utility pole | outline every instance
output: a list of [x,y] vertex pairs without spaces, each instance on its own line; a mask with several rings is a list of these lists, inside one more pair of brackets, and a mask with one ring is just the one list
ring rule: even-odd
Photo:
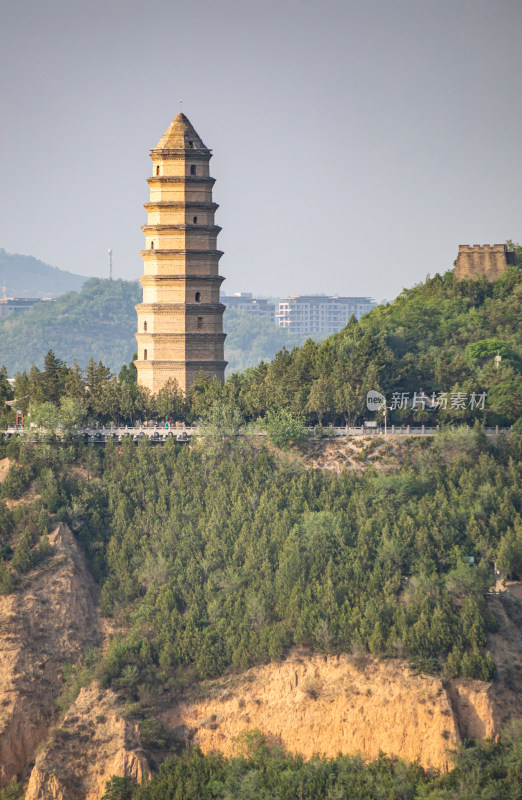
[[109,261],[109,279],[111,282],[113,278],[112,271],[112,252],[113,252],[111,248],[108,249]]

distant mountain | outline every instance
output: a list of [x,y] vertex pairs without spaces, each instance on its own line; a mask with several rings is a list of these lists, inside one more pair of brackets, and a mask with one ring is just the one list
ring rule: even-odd
[[[56,297],[70,291],[79,290],[88,278],[49,265],[31,256],[9,253],[0,247],[0,287],[6,287],[6,293],[8,297]],[[2,297],[4,288],[0,288],[0,292]]]
[[[75,360],[84,368],[91,357],[117,372],[124,363],[128,363],[136,349],[136,313],[134,307],[143,298],[140,283],[121,280],[110,281],[93,278],[86,280],[80,292],[70,292],[57,298],[55,302],[37,304],[23,315],[12,314],[0,320],[0,365],[5,364],[10,378],[17,372],[30,369],[34,362],[41,369],[47,350],[52,349],[56,356],[70,364]],[[285,329],[267,325],[262,321],[237,311],[225,311],[224,328],[228,335],[225,344],[225,357],[229,362],[226,374],[258,364],[262,360],[270,360],[282,347],[290,348],[303,342],[304,338],[292,335]]]

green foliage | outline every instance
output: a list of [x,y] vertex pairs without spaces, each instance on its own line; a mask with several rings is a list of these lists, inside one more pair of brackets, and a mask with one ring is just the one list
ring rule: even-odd
[[12,532],[14,525],[13,519],[13,515],[4,502],[0,499],[0,537],[7,537]]
[[34,565],[34,557],[32,549],[32,537],[29,528],[25,528],[20,536],[17,544],[14,550],[12,561],[13,568],[24,573],[28,572]]
[[94,648],[89,648],[83,654],[78,664],[65,664],[62,671],[63,687],[57,702],[57,705],[63,715],[67,711],[82,689],[91,683],[96,674],[96,668],[99,662],[99,651]]
[[39,554],[42,559],[47,558],[53,554],[53,548],[50,543],[48,534],[44,533],[40,541],[39,546]]
[[280,349],[303,345],[305,337],[290,333],[288,329],[282,328],[237,310],[227,309],[224,314],[223,325],[227,333],[227,338],[225,344],[225,357],[228,362],[227,371],[228,375],[236,371],[242,371],[257,365],[262,361],[270,361]]
[[136,324],[135,304],[141,301],[141,289],[138,283],[120,280],[111,281],[92,278],[85,281],[80,291],[71,291],[57,298],[55,302],[38,304],[19,317],[8,316],[0,321],[0,362],[5,364],[10,375],[17,371],[30,370],[32,363],[43,365],[46,352],[51,348],[59,359],[71,362],[76,358],[84,367],[92,356],[96,361],[102,360],[118,371],[122,364],[131,360]]
[[518,517],[514,522],[513,528],[507,530],[501,541],[498,549],[496,563],[499,570],[505,575],[512,578],[522,579],[522,520]]
[[112,776],[109,781],[106,782],[104,795],[103,793],[101,800],[131,800],[133,793],[132,791],[133,785],[132,781],[130,777],[122,777]]
[[0,487],[0,493],[2,497],[16,499],[20,497],[29,487],[34,475],[32,468],[26,464],[20,464],[12,463],[3,482]]
[[286,409],[276,411],[269,411],[262,422],[264,428],[271,443],[282,449],[288,449],[291,444],[299,444],[305,438],[306,432],[304,424],[304,418],[300,415],[294,415]]
[[[41,473],[64,494],[70,521],[103,584],[101,604],[103,614],[121,613],[127,621],[127,635],[114,638],[101,663],[101,682],[131,692],[190,670],[201,677],[218,675],[231,665],[240,668],[281,658],[292,645],[309,645],[322,652],[366,651],[383,655],[404,655],[424,669],[483,678],[492,674],[491,658],[484,652],[488,619],[484,597],[494,578],[491,565],[499,551],[508,548],[520,511],[519,491],[521,455],[517,437],[504,438],[492,449],[478,432],[469,431],[462,445],[460,430],[442,434],[448,450],[440,450],[437,441],[411,441],[404,446],[405,462],[399,473],[334,474],[304,469],[263,449],[236,446],[240,418],[227,407],[216,406],[209,424],[214,430],[194,448],[180,447],[173,440],[156,449],[145,440],[136,447],[130,440],[98,452],[95,479],[59,481],[54,468],[45,467]],[[81,451],[85,464],[93,449]],[[476,566],[465,563],[471,553]]]
[[[428,396],[447,393],[448,407],[437,412],[420,409],[393,410],[387,422],[398,424],[430,421],[434,423],[484,421],[490,424],[511,424],[522,414],[520,385],[522,309],[522,278],[517,268],[511,267],[496,281],[455,281],[452,271],[403,292],[392,304],[376,308],[357,323],[353,320],[341,331],[319,344],[309,340],[302,346],[278,352],[272,362],[227,379],[226,393],[229,384],[246,418],[262,416],[268,411],[286,409],[295,414],[306,411],[310,420],[319,420],[323,424],[336,421],[354,423],[368,416],[366,394],[369,389],[380,390],[391,404],[393,392],[414,394],[422,389]],[[471,393],[487,392],[485,410],[470,407]],[[465,392],[467,399],[464,409],[451,409],[451,397],[454,392]],[[494,358],[497,351],[503,356],[498,369]]]
[[170,746],[171,738],[163,722],[153,717],[148,717],[139,722],[140,736],[140,741],[143,747],[149,749],[151,748],[166,749]]
[[24,792],[21,784],[15,779],[13,779],[10,784],[0,791],[0,800],[21,800],[24,796]]
[[[38,304],[22,315],[13,315],[0,319],[0,364],[5,364],[9,375],[24,371],[29,372],[34,363],[41,369],[49,348],[59,358],[71,364],[75,358],[84,368],[92,357],[96,363],[101,361],[117,373],[122,365],[131,361],[135,345],[136,319],[135,305],[141,301],[142,290],[137,281],[82,279],[76,285],[63,284],[62,295],[55,302]],[[236,311],[226,310],[224,317],[224,329],[228,332],[225,347],[225,359],[229,362],[228,371],[243,370],[264,360],[270,360],[281,347],[301,344],[304,339],[275,326]]]
[[228,760],[216,753],[205,755],[196,747],[164,762],[155,776],[134,789],[132,800],[381,800],[508,800],[519,800],[522,772],[522,739],[520,723],[504,732],[500,742],[485,741],[460,748],[454,755],[454,766],[446,775],[427,773],[417,764],[407,764],[381,754],[375,761],[366,763],[358,756],[338,756],[334,759],[314,758],[305,762],[301,757],[285,754],[281,749],[269,746],[259,734],[252,733],[245,739],[245,754]]
[[[37,363],[45,363],[42,371],[35,366],[15,376],[15,394],[25,412],[31,403],[32,418],[47,428],[53,423],[70,432],[88,419],[102,423],[114,422],[126,424],[149,418],[193,421],[209,416],[215,403],[237,408],[245,421],[284,414],[326,424],[356,424],[367,418],[366,393],[371,389],[383,392],[391,405],[393,393],[409,395],[410,407],[390,411],[388,424],[442,423],[510,425],[522,416],[522,352],[519,333],[522,326],[522,276],[513,266],[496,281],[455,281],[452,271],[403,292],[392,304],[375,309],[358,323],[353,318],[343,330],[320,343],[310,340],[288,351],[285,341],[271,363],[262,362],[227,378],[225,386],[200,375],[183,398],[172,380],[155,398],[137,384],[134,364],[120,368],[123,360],[105,356],[103,364],[91,332],[83,337],[82,347],[91,347],[88,354],[77,346],[73,353],[86,367],[84,372],[76,362],[68,368],[61,359],[64,349],[43,352]],[[86,283],[80,295],[66,296],[56,303],[57,317],[52,323],[74,324],[74,335],[67,335],[67,348],[83,328],[78,315],[84,314],[83,323],[102,314],[104,341],[107,348],[118,348],[118,335],[104,329],[126,307],[126,348],[130,347],[135,327],[132,292],[139,293],[136,285],[93,280]],[[447,404],[437,411],[410,405],[414,395],[422,390],[428,396],[445,394]],[[24,315],[19,324],[29,326],[42,311],[36,308]],[[39,348],[49,343],[56,349],[55,340],[41,334],[37,336]],[[461,407],[451,407],[459,392],[466,399]],[[117,363],[119,376],[113,375],[107,365]],[[486,393],[484,409],[478,398]],[[497,352],[503,357],[498,365],[495,359]]]
[[11,593],[14,589],[14,580],[11,572],[7,563],[2,559],[0,559],[0,595],[6,595]]

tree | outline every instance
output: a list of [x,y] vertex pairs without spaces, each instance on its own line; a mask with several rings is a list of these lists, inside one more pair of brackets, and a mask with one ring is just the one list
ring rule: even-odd
[[101,800],[131,800],[133,791],[133,785],[130,777],[121,777],[113,776],[106,782],[104,795],[103,793]]
[[7,563],[2,559],[0,559],[0,595],[5,595],[9,594],[13,591],[14,587],[14,580],[11,572]]
[[320,424],[324,424],[325,418],[335,411],[334,386],[332,378],[322,375],[312,383],[309,395],[306,410],[316,415]]
[[304,424],[304,420],[302,416],[295,416],[285,409],[277,411],[269,411],[263,420],[262,423],[269,439],[274,445],[283,449],[288,449],[291,443],[298,444],[306,437],[306,430]]
[[83,377],[83,372],[75,359],[71,367],[67,371],[65,382],[65,393],[67,397],[74,398],[78,400],[85,401],[86,391],[85,383]]
[[58,416],[62,429],[66,432],[72,431],[82,427],[85,422],[87,413],[85,403],[85,398],[79,398],[72,396],[62,396]]
[[40,382],[44,400],[57,403],[63,393],[67,374],[68,371],[64,362],[56,357],[53,351],[49,350],[46,355],[44,361],[44,369],[40,377]]
[[39,401],[41,402],[32,403],[29,409],[29,416],[32,424],[47,430],[54,430],[57,426],[59,422],[59,411],[57,405],[50,401]]
[[175,379],[171,377],[159,391],[154,400],[153,406],[157,417],[164,420],[173,421],[183,419],[186,410],[183,395]]
[[92,357],[88,363],[85,374],[86,380],[86,385],[88,393],[88,404],[89,408],[95,416],[103,415],[103,391],[106,384],[110,379],[111,374],[109,368],[104,366],[101,361],[97,365]]
[[29,529],[26,527],[22,533],[14,550],[12,562],[13,568],[24,573],[29,571],[34,565],[34,560],[32,550],[32,538]]

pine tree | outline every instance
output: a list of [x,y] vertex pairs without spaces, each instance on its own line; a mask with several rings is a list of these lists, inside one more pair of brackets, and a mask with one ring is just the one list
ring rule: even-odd
[[25,528],[20,537],[17,545],[14,551],[12,562],[14,568],[24,573],[29,571],[34,566],[34,560],[32,550],[32,539],[31,534],[28,528]]
[[11,572],[6,562],[2,559],[0,562],[0,595],[6,595],[12,592],[14,588],[14,580]]

